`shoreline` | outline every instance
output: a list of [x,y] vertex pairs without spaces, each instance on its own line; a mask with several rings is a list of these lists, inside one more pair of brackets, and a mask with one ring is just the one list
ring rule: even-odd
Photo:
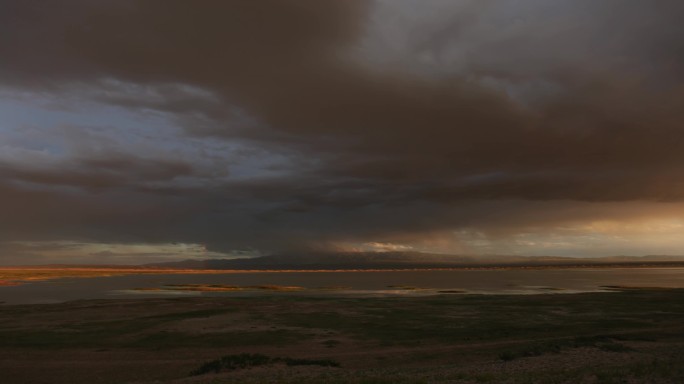
[[182,269],[160,268],[130,267],[88,267],[78,266],[74,267],[62,266],[14,266],[0,267],[0,288],[16,286],[39,281],[44,281],[68,278],[89,278],[140,275],[210,275],[233,274],[263,274],[298,273],[369,273],[392,272],[427,272],[470,271],[499,271],[522,270],[598,270],[613,269],[617,270],[656,269],[684,269],[684,263],[656,263],[645,264],[638,264],[558,265],[528,266],[484,266],[432,268],[382,268],[306,269]]

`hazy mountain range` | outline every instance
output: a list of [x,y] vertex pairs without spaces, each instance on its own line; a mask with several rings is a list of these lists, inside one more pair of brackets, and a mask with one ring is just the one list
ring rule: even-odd
[[535,257],[527,256],[477,256],[434,254],[411,252],[355,252],[351,253],[330,253],[288,254],[275,255],[252,258],[193,260],[149,264],[145,266],[154,267],[189,269],[282,270],[313,269],[402,269],[437,268],[509,267],[597,266],[633,266],[684,265],[684,257],[678,256],[653,255],[636,257],[632,256],[619,256],[595,258],[587,258],[544,256]]

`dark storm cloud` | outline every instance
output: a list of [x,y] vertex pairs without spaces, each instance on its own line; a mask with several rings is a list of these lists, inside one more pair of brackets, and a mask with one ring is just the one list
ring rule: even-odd
[[[205,242],[226,249],[257,247],[273,250],[305,241],[366,241],[467,226],[496,227],[498,222],[526,224],[519,201],[554,201],[561,216],[565,206],[587,202],[680,201],[684,198],[684,67],[684,29],[680,26],[684,5],[677,0],[635,1],[403,1],[393,2],[297,0],[289,1],[0,1],[0,82],[11,89],[76,94],[121,107],[162,112],[184,127],[187,139],[210,136],[217,141],[239,141],[288,159],[287,174],[276,177],[220,181],[207,186],[166,183],[185,177],[211,178],[211,171],[186,159],[135,156],[128,153],[84,153],[63,170],[3,165],[3,202],[21,202],[19,223],[0,218],[4,227],[30,238],[32,233],[88,236],[110,240]],[[417,22],[404,26],[382,12],[393,7]],[[511,213],[512,222],[492,214],[496,211]],[[77,197],[54,187],[79,189]],[[58,220],[64,220],[59,231],[51,229]]]
[[134,186],[142,182],[171,180],[180,176],[192,174],[192,169],[190,165],[180,162],[152,162],[138,158],[114,158],[110,157],[101,159],[90,158],[80,161],[77,168],[72,170],[60,168],[46,169],[9,169],[0,167],[0,171],[6,178],[21,182],[45,185],[60,185],[92,190],[121,187]]

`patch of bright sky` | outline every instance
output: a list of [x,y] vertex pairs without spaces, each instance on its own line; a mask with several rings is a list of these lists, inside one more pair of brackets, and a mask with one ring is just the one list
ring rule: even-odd
[[3,260],[3,264],[24,264],[33,260],[45,263],[61,263],[134,264],[186,260],[198,260],[222,258],[252,257],[258,255],[253,251],[239,251],[223,253],[209,251],[203,244],[185,243],[136,244],[96,243],[69,241],[55,241],[51,242],[17,242],[5,243],[3,252],[8,255]]
[[23,168],[50,169],[76,167],[81,159],[115,156],[154,161],[185,161],[201,172],[173,181],[182,186],[203,185],[254,178],[278,177],[288,172],[288,157],[240,140],[190,136],[185,133],[176,114],[161,109],[164,103],[163,96],[170,94],[175,98],[196,98],[204,103],[212,97],[208,92],[188,87],[161,85],[164,91],[109,80],[92,86],[74,85],[53,93],[0,89],[0,164]]
[[507,235],[492,235],[480,230],[465,228],[457,230],[428,234],[423,238],[392,242],[372,242],[348,244],[340,249],[369,252],[406,251],[447,254],[478,255],[562,256],[573,257],[639,256],[650,255],[684,255],[684,219],[670,218],[653,218],[634,220],[612,220],[591,221],[564,226],[541,228],[529,228]]
[[391,243],[387,242],[367,242],[369,243],[364,243],[359,246],[357,250],[368,252],[401,252],[412,251],[414,250],[413,246],[409,245]]
[[489,236],[479,231],[458,231],[454,235],[470,249],[479,254],[512,254],[536,256],[566,256],[589,257],[609,256],[678,255],[684,254],[684,220],[680,219],[663,218],[628,221],[593,221],[581,224],[550,228],[531,228],[526,231],[508,236]]

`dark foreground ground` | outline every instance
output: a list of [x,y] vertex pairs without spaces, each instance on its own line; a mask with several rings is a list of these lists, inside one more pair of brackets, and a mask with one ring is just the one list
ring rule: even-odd
[[626,292],[516,296],[492,296],[449,294],[430,297],[368,299],[340,298],[309,298],[278,295],[256,298],[198,298],[82,301],[48,305],[0,305],[0,383],[25,383],[400,383],[684,383],[684,290],[631,290]]

